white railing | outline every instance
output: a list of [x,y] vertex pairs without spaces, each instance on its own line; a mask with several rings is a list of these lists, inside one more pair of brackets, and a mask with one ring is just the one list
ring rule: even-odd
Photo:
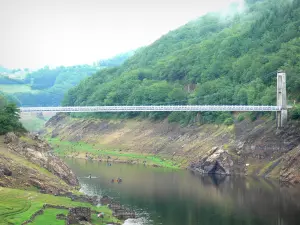
[[131,112],[154,111],[237,111],[235,112],[242,111],[280,111],[282,107],[278,106],[261,106],[225,105],[170,105],[166,106],[167,105],[163,106],[73,106],[67,107],[69,106],[59,107],[20,107],[20,112]]

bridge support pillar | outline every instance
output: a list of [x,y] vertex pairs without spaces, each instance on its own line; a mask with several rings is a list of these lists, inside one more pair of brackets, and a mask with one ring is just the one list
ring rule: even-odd
[[286,87],[286,73],[283,71],[278,71],[277,74],[277,106],[281,106],[281,110],[277,112],[277,116],[276,114],[277,120],[277,127],[279,128],[284,127],[287,122],[287,106]]

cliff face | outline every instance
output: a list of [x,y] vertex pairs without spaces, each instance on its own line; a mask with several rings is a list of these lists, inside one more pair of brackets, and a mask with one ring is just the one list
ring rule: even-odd
[[19,138],[14,133],[10,133],[3,137],[2,135],[0,142],[0,186],[27,189],[36,188],[47,193],[53,193],[66,192],[71,190],[73,186],[78,186],[79,184],[75,175],[62,160],[52,155],[50,146],[36,136],[27,135]]
[[244,174],[278,178],[284,181],[296,183],[300,181],[300,172],[298,176],[298,167],[300,157],[298,153],[300,149],[300,127],[298,122],[289,123],[285,129],[278,130],[275,125],[275,121],[266,121],[262,119],[252,122],[246,120],[237,123],[231,126],[215,125],[196,125],[188,127],[181,127],[177,124],[170,124],[166,121],[156,122],[132,120],[117,120],[75,119],[69,117],[63,114],[58,114],[47,122],[46,126],[48,131],[48,135],[53,138],[58,136],[61,140],[74,141],[81,141],[92,144],[100,149],[106,148],[119,149],[123,152],[146,153],[173,160],[180,163],[182,167],[187,167],[195,171],[205,173],[236,174]]

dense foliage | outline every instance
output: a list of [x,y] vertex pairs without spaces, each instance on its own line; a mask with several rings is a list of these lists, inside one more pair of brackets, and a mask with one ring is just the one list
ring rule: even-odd
[[290,112],[290,117],[295,120],[300,120],[300,105],[295,105]]
[[25,132],[25,130],[19,120],[19,112],[17,106],[13,103],[8,102],[4,96],[0,93],[0,135],[7,134],[5,133],[12,132]]
[[134,51],[131,51],[123,53],[117,55],[113,57],[112,58],[99,60],[98,65],[98,66],[105,67],[109,67],[118,66],[120,65],[126,60],[130,57],[134,55]]
[[[149,46],[139,50],[121,66],[100,71],[83,81],[77,86],[70,90],[63,101],[64,105],[114,105],[185,104],[201,104],[266,105],[276,105],[276,70],[281,69],[286,70],[288,78],[287,83],[290,100],[300,101],[300,43],[300,1],[272,0],[247,0],[248,4],[242,13],[236,5],[232,5],[230,14],[224,14],[210,13],[176,30],[170,32]],[[201,113],[198,117],[203,121],[209,122],[214,121],[232,123],[230,113]],[[172,113],[169,117],[169,121],[180,121],[186,123],[195,120],[196,113]],[[140,115],[152,118],[164,118],[168,113],[134,113],[118,114],[118,116],[125,117]],[[95,116],[109,116],[105,114],[94,114]]]
[[19,101],[22,106],[54,106],[59,105],[66,91],[77,84],[83,79],[91,75],[96,72],[99,68],[93,66],[87,65],[79,65],[75,66],[65,67],[63,66],[52,69],[47,66],[31,73],[27,74],[23,82],[25,84],[30,86],[34,90],[38,90],[38,92],[30,93],[32,92],[22,92],[14,94]]

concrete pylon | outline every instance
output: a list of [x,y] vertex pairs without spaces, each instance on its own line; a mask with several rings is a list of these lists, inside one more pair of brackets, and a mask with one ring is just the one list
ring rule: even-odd
[[278,105],[281,109],[281,110],[277,112],[277,127],[279,128],[284,127],[287,122],[287,104],[286,85],[286,73],[283,71],[278,71],[277,74],[277,107]]

